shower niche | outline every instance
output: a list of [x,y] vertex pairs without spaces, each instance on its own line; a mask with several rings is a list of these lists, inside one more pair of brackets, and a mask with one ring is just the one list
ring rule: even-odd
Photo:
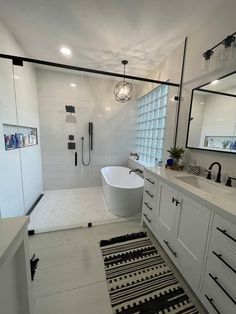
[[5,145],[5,150],[7,151],[31,146],[39,144],[38,143],[38,139],[37,128],[31,127],[22,126],[7,124],[3,124],[4,141]]

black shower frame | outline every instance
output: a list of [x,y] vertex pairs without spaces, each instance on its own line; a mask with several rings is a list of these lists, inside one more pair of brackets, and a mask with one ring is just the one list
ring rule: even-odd
[[178,130],[179,121],[179,117],[181,101],[182,89],[183,81],[183,77],[185,58],[186,49],[187,41],[187,37],[185,37],[181,72],[180,83],[174,83],[167,81],[156,80],[147,78],[129,75],[112,72],[93,69],[71,65],[58,63],[42,60],[24,57],[6,54],[0,54],[0,58],[12,60],[13,65],[19,66],[23,66],[24,61],[25,62],[43,65],[48,66],[77,71],[102,75],[114,77],[124,78],[132,80],[141,81],[149,83],[153,83],[161,85],[165,85],[179,88],[178,89],[178,96],[175,97],[175,100],[178,101],[177,113],[176,118],[176,122],[174,138],[174,146],[176,146]]

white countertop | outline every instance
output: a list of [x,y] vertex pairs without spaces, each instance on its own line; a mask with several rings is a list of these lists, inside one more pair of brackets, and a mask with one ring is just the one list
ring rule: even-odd
[[7,256],[10,250],[12,244],[16,242],[17,238],[23,231],[27,226],[29,222],[29,216],[22,216],[24,217],[8,218],[1,218],[0,221],[0,265],[1,265]]
[[[192,176],[186,172],[182,171],[178,171],[167,169],[163,166],[164,167],[145,167],[145,171],[146,170],[153,174],[157,175],[163,181],[179,189],[179,190],[208,208],[214,210],[215,212],[236,224],[236,188],[232,187],[225,187],[224,184],[216,183],[213,181],[209,181],[213,183],[226,189],[227,193],[223,194],[216,194],[208,193],[200,189],[182,181],[177,178],[183,176]],[[204,178],[200,177],[201,178],[204,180]]]

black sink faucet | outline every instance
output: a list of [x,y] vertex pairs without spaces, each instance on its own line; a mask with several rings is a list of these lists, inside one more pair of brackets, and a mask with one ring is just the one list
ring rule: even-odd
[[130,170],[129,173],[130,175],[132,172],[136,172],[143,173],[143,171],[138,168],[136,169]]
[[221,183],[221,168],[222,168],[220,163],[218,162],[214,162],[210,165],[209,170],[211,171],[213,166],[216,165],[218,165],[218,171],[217,176],[215,182]]

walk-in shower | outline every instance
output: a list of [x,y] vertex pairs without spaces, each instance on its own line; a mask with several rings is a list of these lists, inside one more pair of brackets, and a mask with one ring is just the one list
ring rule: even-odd
[[[163,82],[152,79],[145,79],[126,75],[126,79],[133,84],[132,98],[129,102],[121,103],[116,101],[113,93],[114,87],[123,75],[119,74],[51,63],[43,61],[0,55],[0,62],[6,62],[13,79],[16,93],[15,97],[16,101],[12,110],[18,112],[18,118],[14,120],[6,117],[1,123],[5,125],[16,125],[16,130],[9,129],[4,131],[18,134],[21,109],[26,100],[31,104],[32,100],[26,99],[32,91],[28,90],[22,99],[22,93],[30,85],[25,83],[26,71],[31,71],[33,76],[36,89],[34,105],[35,121],[30,116],[24,121],[22,132],[32,132],[31,137],[37,133],[37,145],[19,148],[22,169],[19,174],[18,194],[23,193],[22,200],[26,204],[24,208],[30,208],[39,195],[41,190],[44,195],[31,214],[31,223],[30,228],[39,232],[71,227],[86,226],[91,222],[97,223],[117,221],[117,217],[109,211],[103,195],[102,186],[101,169],[110,166],[126,166],[130,152],[135,152],[140,145],[146,145],[148,151],[152,152],[151,145],[156,141],[146,142],[146,129],[150,138],[155,136],[156,132],[148,131],[149,124],[158,129],[158,124],[153,124],[150,119],[155,116],[148,114],[150,110],[161,112],[162,103],[176,96],[178,84],[167,82],[163,83],[169,86],[168,94],[164,92],[148,93]],[[3,155],[9,158],[18,151],[5,151],[3,146]],[[24,176],[26,169],[29,173],[29,177],[20,178],[22,172]],[[43,190],[39,185],[41,175],[43,183]],[[5,190],[11,190],[10,183]],[[170,111],[175,111],[173,103]],[[30,194],[32,201],[27,203]],[[35,187],[35,193],[31,193],[33,187]],[[142,141],[138,136],[144,136]],[[152,99],[154,94],[159,96]],[[0,136],[4,138],[2,130]],[[138,98],[143,101],[137,102]]]

